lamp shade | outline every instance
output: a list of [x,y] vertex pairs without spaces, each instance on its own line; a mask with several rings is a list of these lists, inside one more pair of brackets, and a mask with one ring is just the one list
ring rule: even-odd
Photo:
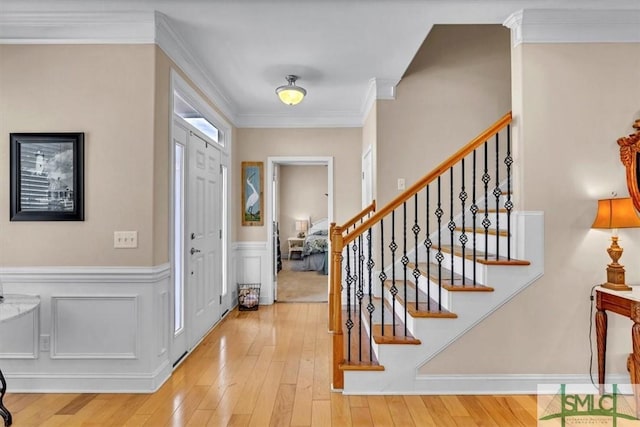
[[303,220],[298,220],[295,222],[296,227],[296,231],[301,232],[306,232],[307,230],[307,221]]
[[305,89],[296,85],[295,83],[298,77],[294,75],[287,75],[286,78],[288,82],[288,85],[281,86],[276,89],[276,92],[279,98],[284,104],[291,105],[295,105],[301,102],[307,93]]
[[631,199],[629,198],[618,198],[616,199],[603,199],[598,201],[598,210],[594,221],[591,228],[606,229],[629,228],[640,227],[640,218],[636,212]]

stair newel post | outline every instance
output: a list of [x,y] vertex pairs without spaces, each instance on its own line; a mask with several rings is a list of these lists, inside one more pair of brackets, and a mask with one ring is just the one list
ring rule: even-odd
[[507,214],[507,259],[511,261],[511,211],[513,207],[513,203],[511,199],[511,166],[513,163],[513,159],[511,155],[511,132],[510,125],[507,125],[507,152],[505,157],[504,162],[506,166],[507,180],[507,200],[504,206],[506,210]]
[[[333,282],[335,274],[333,261],[332,257],[329,263],[329,276],[331,285],[329,288],[329,294],[328,299],[329,303],[328,312],[329,310],[328,324],[329,332],[333,332],[335,331],[333,323],[334,315],[334,308],[333,303],[334,289]],[[336,226],[335,221],[330,224],[329,234],[331,241],[332,248],[334,244],[333,241],[334,230]]]
[[334,222],[331,226],[331,240],[332,264],[331,293],[330,306],[333,306],[331,331],[333,335],[332,343],[333,349],[332,383],[334,389],[342,389],[344,385],[344,373],[339,369],[340,364],[344,362],[344,341],[342,327],[342,311],[341,292],[342,270],[341,265],[342,261],[343,241],[343,228],[338,226]]

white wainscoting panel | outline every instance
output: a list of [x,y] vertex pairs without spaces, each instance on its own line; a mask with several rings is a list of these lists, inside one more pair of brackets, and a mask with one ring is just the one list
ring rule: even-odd
[[6,322],[0,323],[0,359],[37,359],[39,351],[38,345],[39,343],[39,307],[35,310]]
[[257,283],[261,283],[260,298],[260,304],[273,304],[274,300],[273,284],[272,279],[272,264],[269,259],[269,254],[267,248],[268,242],[237,242],[234,246],[235,257],[236,261],[236,276],[238,284]]
[[51,359],[87,359],[91,358],[106,359],[137,359],[138,335],[137,296],[97,296],[51,296],[52,321],[51,348]]
[[[2,368],[11,392],[149,392],[157,390],[171,374],[172,368],[169,360],[170,268],[169,263],[151,267],[25,267],[0,269],[0,277],[6,294],[40,295],[39,317],[34,318],[31,324],[17,326],[11,323],[17,329],[34,331],[33,335],[18,338],[8,335],[6,330],[0,329],[0,343],[12,342],[10,346],[0,344]],[[38,346],[38,342],[45,342],[50,338],[50,350]],[[29,322],[27,317],[19,321]]]
[[156,328],[158,344],[160,342],[158,356],[160,357],[164,355],[168,350],[169,335],[163,331],[169,331],[170,320],[169,317],[172,312],[170,309],[170,296],[168,290],[161,290],[157,295],[158,300],[156,304],[157,309],[156,320],[156,324],[159,327]]

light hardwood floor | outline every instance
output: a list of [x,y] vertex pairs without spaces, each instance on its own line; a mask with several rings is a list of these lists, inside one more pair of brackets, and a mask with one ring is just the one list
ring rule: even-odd
[[175,372],[171,378],[154,394],[13,394],[9,391],[4,402],[14,415],[14,426],[250,426],[464,426],[536,426],[536,398],[529,395],[503,396],[345,396],[330,391],[330,338],[327,332],[327,304],[291,303],[260,307],[258,311],[244,312],[233,311],[217,326]]

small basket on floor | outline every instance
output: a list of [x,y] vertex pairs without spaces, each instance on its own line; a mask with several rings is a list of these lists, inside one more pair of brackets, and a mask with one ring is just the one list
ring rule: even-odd
[[259,306],[260,289],[261,285],[260,282],[256,284],[238,284],[238,301],[239,311],[251,311],[258,310]]

